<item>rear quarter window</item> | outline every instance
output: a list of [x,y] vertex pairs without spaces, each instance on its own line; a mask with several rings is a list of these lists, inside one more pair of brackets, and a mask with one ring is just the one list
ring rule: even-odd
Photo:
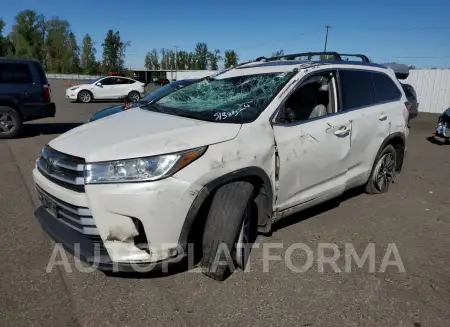
[[374,86],[375,88],[376,99],[378,103],[388,102],[400,100],[401,96],[401,92],[391,78],[385,74],[381,73],[372,73]]
[[39,63],[35,62],[33,64],[39,77],[39,82],[44,85],[48,85],[48,81],[45,73],[42,67]]
[[416,93],[414,89],[411,85],[407,84],[402,84],[402,87],[404,91],[406,96],[409,97],[416,98]]
[[5,84],[33,84],[33,79],[31,71],[29,65],[26,63],[18,63],[13,62],[9,63],[0,63],[0,83]]

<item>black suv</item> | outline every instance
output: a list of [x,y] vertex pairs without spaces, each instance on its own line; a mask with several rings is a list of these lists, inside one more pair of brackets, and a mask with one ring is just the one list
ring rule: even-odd
[[37,61],[33,60],[12,59],[0,58],[0,139],[12,138],[18,135],[21,131],[23,126],[23,122],[28,121],[55,116],[55,105],[51,100],[51,89],[42,66]]

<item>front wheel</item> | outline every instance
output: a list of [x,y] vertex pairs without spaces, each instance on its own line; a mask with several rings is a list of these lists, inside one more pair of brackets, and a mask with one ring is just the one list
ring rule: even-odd
[[128,94],[128,100],[131,102],[138,102],[140,99],[140,94],[138,92],[134,91],[133,91]]
[[214,280],[223,281],[231,274],[235,267],[235,262],[241,268],[245,266],[251,247],[251,240],[250,236],[256,232],[252,227],[252,215],[254,204],[254,186],[250,183],[242,181],[236,181],[225,185],[219,188],[214,195],[205,225],[202,243],[203,254],[200,264],[203,273]]
[[9,107],[4,106],[0,106],[0,139],[7,139],[12,138],[18,135],[21,131],[23,127],[23,123],[21,115],[14,109]]
[[92,101],[92,94],[88,91],[83,91],[85,90],[81,91],[80,91],[78,95],[78,101],[82,102],[83,103],[88,103]]
[[395,150],[392,145],[387,145],[378,155],[377,157],[369,179],[366,185],[366,192],[370,194],[374,194],[385,193],[387,192],[392,182],[394,182],[396,172],[397,160],[397,155]]

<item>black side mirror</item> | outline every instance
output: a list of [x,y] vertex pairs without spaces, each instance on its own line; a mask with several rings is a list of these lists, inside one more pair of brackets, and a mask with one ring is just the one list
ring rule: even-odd
[[293,121],[295,117],[294,114],[293,110],[290,108],[285,108],[280,112],[279,121],[281,122],[288,123]]

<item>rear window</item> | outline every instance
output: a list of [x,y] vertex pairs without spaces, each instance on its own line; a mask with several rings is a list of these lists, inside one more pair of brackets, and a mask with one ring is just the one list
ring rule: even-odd
[[373,81],[375,89],[377,103],[387,102],[394,101],[398,100],[401,96],[400,90],[399,90],[390,77],[385,74],[381,73],[373,73]]
[[0,83],[7,84],[33,84],[33,80],[31,72],[28,64],[22,63],[0,63]]

